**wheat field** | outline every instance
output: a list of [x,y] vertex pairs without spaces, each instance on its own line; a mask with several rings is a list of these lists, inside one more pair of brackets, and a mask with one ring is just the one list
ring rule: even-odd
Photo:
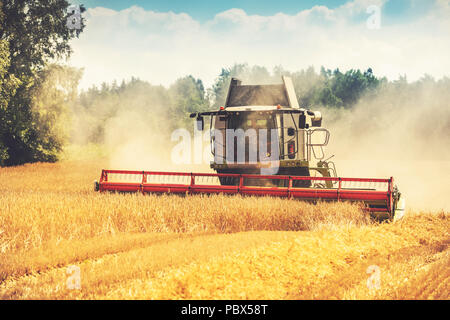
[[[450,299],[450,257],[450,217],[448,212],[415,212],[409,209],[404,219],[391,224],[374,222],[358,204],[338,203],[320,203],[315,205],[295,200],[231,196],[191,196],[94,193],[93,181],[99,178],[103,163],[87,161],[65,161],[54,164],[36,164],[0,169],[0,299]],[[75,274],[79,282],[75,287],[69,285]],[[373,282],[373,267],[377,270],[377,282]]]

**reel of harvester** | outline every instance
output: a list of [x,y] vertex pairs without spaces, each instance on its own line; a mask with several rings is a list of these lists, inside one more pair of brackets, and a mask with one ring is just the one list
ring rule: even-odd
[[[268,175],[200,173],[166,172],[138,171],[110,170],[103,170],[99,182],[94,183],[96,191],[138,192],[145,193],[190,195],[197,194],[226,194],[230,195],[237,194],[249,196],[267,196],[301,200],[314,202],[321,201],[340,201],[363,202],[367,210],[371,212],[375,217],[382,219],[398,219],[403,216],[404,204],[400,203],[400,194],[393,183],[393,178],[385,179],[353,178],[325,177],[312,177]],[[303,188],[294,187],[296,181],[316,183],[332,182],[333,188]],[[283,181],[286,187],[253,185],[259,181],[276,180]],[[227,185],[221,184],[221,180],[227,180]]]

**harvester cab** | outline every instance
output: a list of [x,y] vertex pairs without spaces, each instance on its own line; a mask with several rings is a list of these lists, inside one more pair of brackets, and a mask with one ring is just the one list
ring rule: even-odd
[[[283,84],[259,85],[242,85],[238,79],[232,78],[229,88],[225,106],[216,111],[197,113],[192,113],[191,117],[196,119],[198,128],[204,128],[204,116],[211,116],[211,143],[214,160],[211,164],[211,168],[222,174],[234,173],[241,174],[262,174],[267,171],[277,175],[298,176],[310,176],[337,177],[334,163],[325,159],[323,147],[327,145],[330,137],[329,131],[322,127],[322,116],[320,112],[300,108],[291,78],[282,76]],[[308,180],[294,181],[294,187],[308,187],[312,186],[312,181]],[[333,181],[316,181],[313,186],[332,188]],[[286,181],[280,180],[270,180],[276,186],[285,186]],[[231,179],[221,179],[222,185],[237,183]],[[271,171],[266,167],[272,167]],[[267,182],[259,181],[267,185]]]
[[378,218],[396,220],[403,216],[405,203],[392,178],[385,179],[375,178],[348,178],[338,177],[334,163],[325,158],[323,147],[328,144],[330,137],[329,131],[322,127],[322,116],[320,112],[308,110],[299,106],[292,81],[289,77],[282,77],[282,84],[260,85],[242,85],[238,79],[232,79],[224,106],[215,111],[190,113],[190,117],[196,120],[196,130],[205,130],[205,117],[209,117],[210,123],[211,151],[214,157],[210,167],[217,173],[198,173],[146,171],[102,170],[100,181],[95,183],[95,191],[191,194],[237,194],[253,196],[268,196],[298,199],[311,202],[324,201],[347,201],[364,203],[366,209]]

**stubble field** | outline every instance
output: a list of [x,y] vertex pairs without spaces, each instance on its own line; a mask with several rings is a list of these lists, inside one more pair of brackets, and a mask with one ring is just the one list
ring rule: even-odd
[[0,299],[450,299],[450,250],[450,216],[448,212],[416,212],[410,209],[403,220],[393,223],[375,223],[358,205],[343,203],[323,203],[316,205],[285,199],[218,196],[199,196],[99,194],[93,191],[93,181],[99,178],[101,163],[87,161],[67,162],[52,164],[36,164],[0,169]]

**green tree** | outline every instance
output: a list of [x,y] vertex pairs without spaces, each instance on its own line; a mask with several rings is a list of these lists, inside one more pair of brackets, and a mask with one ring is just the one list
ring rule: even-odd
[[[38,1],[28,0],[22,1],[12,0],[2,3],[0,25],[0,40],[8,42],[8,46],[10,62],[7,71],[8,75],[14,75],[20,82],[14,95],[9,98],[8,107],[4,113],[0,140],[4,146],[3,149],[8,151],[7,159],[1,164],[12,165],[36,161],[52,161],[56,158],[53,153],[53,149],[43,152],[42,148],[46,148],[48,143],[39,140],[46,136],[39,133],[39,127],[33,109],[33,95],[40,84],[39,80],[40,74],[49,62],[68,57],[71,52],[69,41],[80,34],[85,26],[82,20],[79,29],[68,28],[67,22],[72,13],[68,12],[69,3],[64,0],[46,0]],[[82,6],[80,11],[85,11]]]
[[349,108],[356,104],[363,95],[375,91],[378,87],[381,81],[374,76],[371,68],[364,72],[352,69],[344,73],[342,73],[338,68],[333,71],[322,68],[321,75],[326,78],[323,87],[319,93],[315,102],[322,105],[332,107],[342,107]]
[[[254,82],[255,80],[251,70],[247,64],[236,64],[229,68],[222,68],[221,72],[210,90],[209,95],[211,101],[211,105],[212,109],[218,109],[225,104],[228,92],[228,90],[232,77],[237,78],[245,82]],[[253,71],[260,74],[265,72],[260,68],[254,68]]]
[[[8,43],[4,40],[0,40],[0,137],[3,136],[7,129],[5,125],[6,123],[6,114],[8,109],[8,105],[11,98],[15,93],[17,88],[20,84],[20,82],[14,75],[8,74],[7,71],[10,65],[10,60],[8,47]],[[3,166],[5,162],[9,157],[8,152],[8,148],[4,145],[2,140],[0,138],[0,166]]]
[[314,67],[310,66],[306,70],[302,70],[291,74],[297,98],[301,107],[308,108],[317,103],[318,98],[320,91],[324,86],[326,78],[323,74],[319,74],[315,71]]
[[202,82],[200,79],[196,79],[190,75],[179,79],[170,87],[169,91],[172,98],[171,109],[171,113],[174,117],[173,124],[176,127],[185,127],[190,128],[192,125],[192,119],[188,118],[188,113],[205,111],[209,109],[209,104],[205,96],[205,90]]
[[221,72],[210,90],[209,95],[210,100],[212,104],[212,109],[217,109],[222,106],[224,106],[226,100],[226,96],[228,92],[228,87],[231,81],[231,69],[222,68]]

